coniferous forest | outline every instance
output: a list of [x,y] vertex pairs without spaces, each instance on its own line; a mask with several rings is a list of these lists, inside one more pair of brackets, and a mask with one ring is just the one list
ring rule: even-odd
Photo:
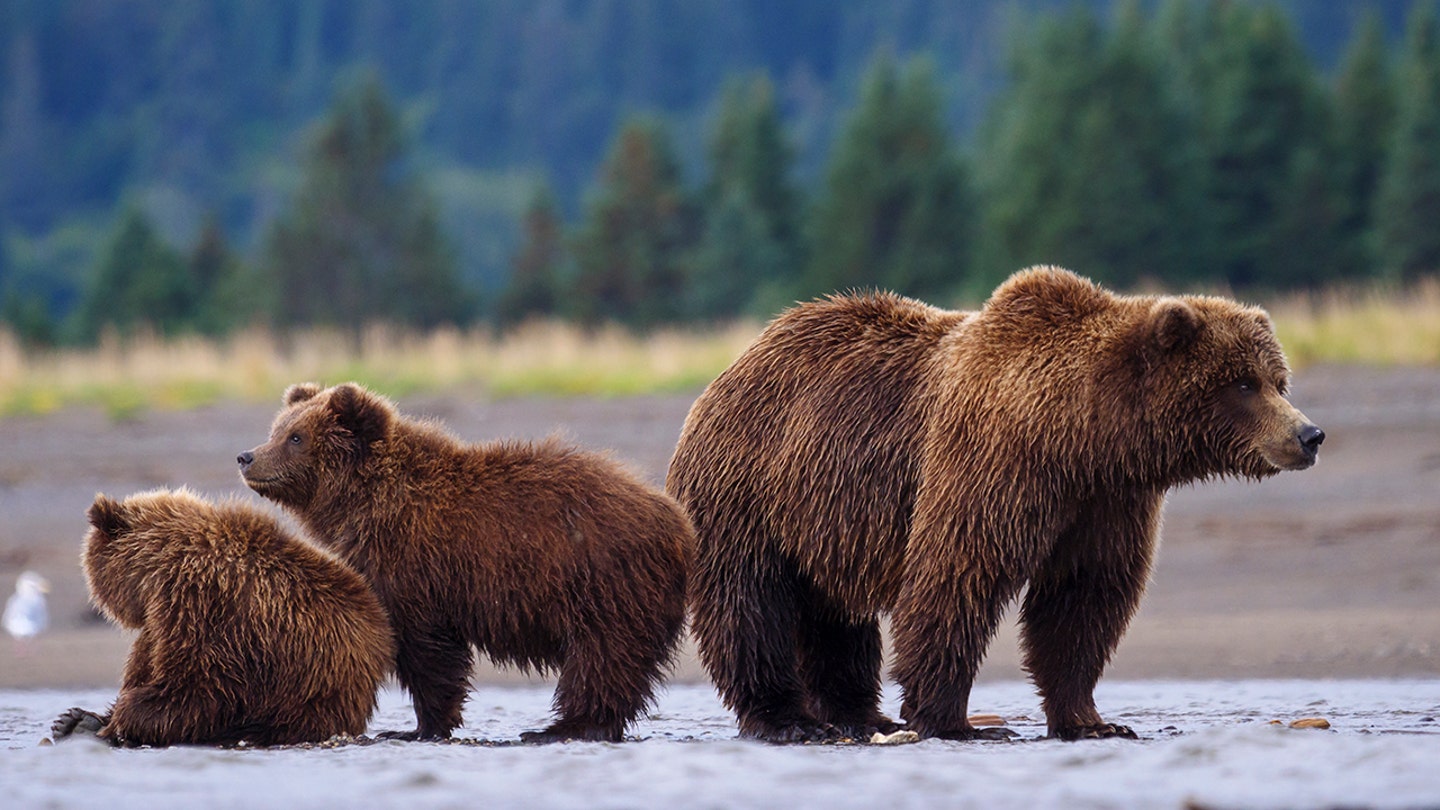
[[1037,262],[1063,264],[1117,288],[1276,290],[1375,280],[1404,282],[1440,271],[1440,18],[1435,0],[1142,0],[835,3],[828,0],[504,0],[470,4],[429,0],[208,0],[14,0],[0,8],[0,319],[30,344],[85,343],[112,329],[220,335],[244,326],[511,324],[539,316],[637,327],[769,315],[792,301],[846,288],[883,287],[942,303],[975,300],[1013,269]]

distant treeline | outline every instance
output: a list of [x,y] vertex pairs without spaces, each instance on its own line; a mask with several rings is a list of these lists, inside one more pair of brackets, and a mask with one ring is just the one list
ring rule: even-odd
[[[1440,270],[1440,32],[1434,3],[1094,2],[1002,20],[1005,2],[836,4],[826,2],[298,3],[115,4],[74,1],[13,4],[0,13],[0,44],[7,50],[0,96],[0,315],[30,341],[91,341],[107,327],[219,333],[258,321],[280,326],[388,321],[422,327],[487,318],[502,324],[537,315],[640,326],[771,313],[791,300],[851,287],[881,286],[939,301],[976,297],[1013,268],[1036,262],[1062,263],[1110,284],[1287,288],[1379,276],[1400,280]],[[82,34],[106,46],[94,53],[54,50]],[[582,144],[606,132],[598,172]],[[131,52],[151,55],[127,71],[105,70]],[[330,107],[314,124],[306,113],[322,93]]]

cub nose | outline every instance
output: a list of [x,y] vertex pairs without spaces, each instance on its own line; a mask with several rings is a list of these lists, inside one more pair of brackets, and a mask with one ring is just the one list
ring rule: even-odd
[[1298,435],[1298,439],[1301,444],[1303,449],[1309,454],[1314,455],[1318,450],[1325,438],[1325,434],[1323,430],[1317,426],[1312,424],[1307,424],[1300,431]]
[[242,468],[250,466],[254,460],[254,452],[246,451],[241,453],[237,457],[237,462]]

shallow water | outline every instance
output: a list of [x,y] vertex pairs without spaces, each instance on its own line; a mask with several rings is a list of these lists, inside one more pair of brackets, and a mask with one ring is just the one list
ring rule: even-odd
[[[1107,720],[1131,725],[1145,740],[1063,743],[1036,739],[1045,731],[1037,697],[1026,683],[981,684],[974,690],[971,712],[1001,714],[1021,737],[1019,742],[958,743],[936,740],[901,746],[773,746],[736,739],[734,721],[708,686],[675,685],[662,695],[652,716],[633,727],[634,740],[626,743],[505,746],[386,742],[324,749],[236,750],[207,749],[115,750],[83,740],[42,747],[51,719],[72,705],[101,709],[114,697],[108,692],[0,691],[0,794],[6,807],[166,808],[171,807],[362,807],[400,803],[426,807],[1069,807],[1440,807],[1440,680],[1402,681],[1286,681],[1102,683],[1096,697]],[[460,737],[506,742],[547,722],[550,687],[481,687],[472,691]],[[414,717],[403,693],[387,689],[371,729],[411,729]],[[1296,730],[1269,722],[1319,716],[1330,720],[1331,730]],[[886,709],[898,711],[898,691],[886,689]]]

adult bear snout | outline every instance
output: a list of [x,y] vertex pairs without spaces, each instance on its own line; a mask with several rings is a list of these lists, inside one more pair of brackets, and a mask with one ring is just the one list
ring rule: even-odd
[[237,457],[237,462],[241,468],[248,468],[254,461],[254,453],[250,451],[241,452]]
[[1320,446],[1323,442],[1325,438],[1325,432],[1320,428],[1313,424],[1306,424],[1300,430],[1297,437],[1302,447],[1306,453],[1313,456],[1317,453]]

